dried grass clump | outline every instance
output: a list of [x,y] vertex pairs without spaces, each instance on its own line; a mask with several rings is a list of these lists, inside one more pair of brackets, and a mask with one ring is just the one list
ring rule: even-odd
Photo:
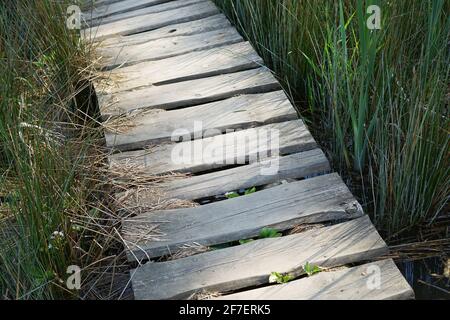
[[206,252],[211,251],[211,248],[208,247],[195,242],[192,244],[187,244],[181,247],[178,251],[173,254],[167,259],[168,261],[175,260]]
[[116,204],[119,209],[128,212],[133,215],[138,215],[146,212],[175,209],[196,207],[199,205],[192,201],[180,199],[169,198],[169,196],[161,187],[139,187],[120,194],[116,199]]
[[316,230],[324,227],[324,225],[322,224],[300,224],[291,229],[288,233],[288,235],[298,234],[301,233],[312,230]]
[[195,293],[191,295],[188,299],[189,300],[210,300],[221,296],[224,294],[217,292],[213,292],[204,291],[196,293]]
[[102,125],[107,132],[114,134],[127,134],[139,125],[139,121],[142,117],[150,115],[155,115],[166,111],[162,109],[145,109],[143,110],[137,110],[116,116],[112,116],[105,120]]

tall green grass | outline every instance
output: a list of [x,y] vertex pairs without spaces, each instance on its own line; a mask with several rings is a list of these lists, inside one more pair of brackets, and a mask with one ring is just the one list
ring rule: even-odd
[[[350,0],[346,1],[312,0],[217,0],[216,2],[229,16],[275,72],[333,161],[336,169],[342,173],[380,229],[392,235],[422,223],[431,223],[445,209],[449,195],[449,146],[448,131],[449,75],[450,3],[444,0],[428,1],[417,0],[379,1]],[[366,26],[367,16],[366,7],[372,4],[380,5],[382,15],[381,30],[369,30]]]
[[27,0],[23,1],[1,1],[0,6],[0,235],[0,291],[2,299],[41,299],[78,297],[78,292],[68,290],[65,283],[67,266],[74,265],[84,267],[96,259],[92,243],[96,229],[91,223],[99,216],[100,210],[95,208],[95,189],[99,186],[90,169],[96,165],[95,150],[96,129],[90,129],[95,121],[89,111],[92,107],[91,93],[88,80],[90,76],[89,48],[84,46],[80,40],[77,31],[66,29],[66,7],[74,1]]

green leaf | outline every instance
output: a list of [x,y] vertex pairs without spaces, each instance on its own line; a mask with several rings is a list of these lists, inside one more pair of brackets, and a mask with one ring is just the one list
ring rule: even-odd
[[241,245],[244,244],[249,243],[255,241],[254,239],[242,239],[244,240],[239,240],[239,242]]
[[312,276],[313,275],[321,272],[322,270],[321,268],[315,265],[312,265],[308,262],[307,261],[303,268],[305,272],[308,276]]
[[275,238],[280,237],[283,235],[276,230],[276,229],[269,228],[265,227],[267,228],[263,228],[260,233],[259,238],[263,239],[268,238]]
[[294,278],[294,276],[287,274],[283,274],[276,272],[272,272],[269,278],[269,283],[276,283],[280,284],[287,283],[293,280]]
[[245,195],[248,195],[256,192],[256,187],[252,187],[251,189],[247,189],[245,192]]
[[240,195],[238,193],[234,192],[228,192],[230,193],[226,193],[225,196],[225,197],[229,199],[239,197]]

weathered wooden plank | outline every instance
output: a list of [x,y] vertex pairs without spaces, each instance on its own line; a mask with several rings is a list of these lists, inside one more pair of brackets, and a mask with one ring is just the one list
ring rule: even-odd
[[96,85],[97,94],[109,94],[117,92],[134,90],[155,85],[160,85],[202,78],[251,69],[262,65],[262,60],[247,41],[235,44],[203,51],[198,51],[157,61],[144,62],[102,73],[101,77],[107,81],[98,81]]
[[[399,300],[414,299],[414,292],[402,275],[393,261],[393,259],[378,261],[359,266],[338,271],[324,272],[308,278],[302,279],[285,284],[267,287],[224,296],[216,299],[221,300]],[[375,271],[380,273],[380,287],[373,287],[372,283]]]
[[269,157],[294,153],[310,150],[316,147],[315,141],[301,120],[297,120],[280,123],[276,123],[263,126],[192,141],[186,141],[175,144],[165,144],[157,146],[150,150],[142,150],[119,153],[108,156],[111,166],[118,168],[125,165],[133,166],[154,175],[172,172],[180,172],[197,173],[229,166],[256,162]]
[[[119,12],[109,13],[105,15],[93,15],[91,20],[91,14],[87,13],[84,17],[88,25],[92,27],[117,21],[130,18],[136,17],[142,15],[162,12],[175,9],[180,8],[201,2],[206,0],[176,0],[178,1],[161,0],[161,4],[157,5],[152,5],[150,6],[143,3],[141,8],[123,10]],[[140,0],[144,2],[149,0]],[[108,12],[112,10],[106,11]]]
[[125,0],[84,0],[81,4],[85,7],[98,7],[106,5],[111,5],[111,4],[123,1]]
[[[274,158],[248,165],[198,176],[194,176],[179,180],[169,181],[161,184],[162,193],[168,198],[174,199],[193,200],[224,194],[231,191],[256,187],[263,186],[279,182],[285,179],[297,179],[319,174],[329,172],[330,168],[328,161],[323,153],[320,149],[311,150],[282,157]],[[142,206],[150,205],[154,198],[147,196],[144,190],[140,192],[131,190],[131,193],[121,193],[117,198],[126,199],[129,203],[133,202]],[[276,167],[279,169],[270,174],[265,174],[265,169]]]
[[[235,247],[205,253],[177,260],[160,263],[149,263],[131,272],[134,292],[136,300],[153,299],[184,299],[195,293],[205,290],[211,292],[224,292],[267,283],[272,272],[287,273],[297,276],[304,273],[303,266],[307,263],[324,267],[333,267],[377,257],[387,252],[387,247],[366,215],[358,219],[335,225],[285,237],[259,240]],[[213,228],[220,228],[221,222]]]
[[211,31],[224,29],[231,26],[229,20],[222,14],[218,14],[198,20],[171,25],[142,33],[133,35],[109,37],[100,42],[103,48],[114,46],[130,46],[164,38],[170,38],[180,36],[184,36],[208,32]]
[[97,54],[102,57],[101,62],[103,68],[110,69],[132,65],[140,62],[160,60],[181,55],[192,52],[211,49],[216,47],[234,44],[244,40],[237,31],[232,27],[219,30],[212,31],[205,33],[187,36],[180,36],[176,37],[159,39],[136,45],[132,45],[111,47],[104,48],[100,47],[96,50]]
[[205,1],[203,2],[177,9],[143,15],[105,24],[91,28],[85,29],[83,33],[83,37],[88,40],[93,40],[98,41],[112,36],[121,35],[130,35],[160,28],[171,25],[195,20],[218,14],[219,12],[218,8],[210,1]]
[[280,89],[280,85],[271,72],[264,68],[255,69],[211,77],[158,86],[154,86],[130,91],[120,92],[109,95],[102,95],[98,97],[101,114],[105,118],[112,116],[116,116],[139,110],[158,109],[163,109],[167,110],[191,106],[221,100],[242,94],[253,94],[274,91]]
[[[248,195],[194,208],[151,212],[123,221],[123,236],[129,249],[128,256],[130,260],[156,257],[176,251],[184,245],[196,243],[206,246],[230,242],[257,236],[264,227],[271,227],[280,230],[285,230],[291,228],[300,223],[311,223],[354,218],[362,215],[362,209],[337,174],[331,174],[282,185]],[[145,241],[147,234],[143,231],[147,228],[154,230],[155,225],[161,233],[167,235],[160,241]],[[137,235],[135,230],[139,230]]]
[[278,91],[269,93],[250,95],[243,95],[203,105],[153,114],[144,112],[141,116],[133,120],[132,127],[124,133],[105,132],[107,146],[121,151],[134,150],[163,142],[170,142],[174,133],[181,128],[194,139],[198,139],[217,135],[230,130],[244,129],[272,123],[298,119],[297,113],[283,91]]
[[[281,181],[285,179],[298,179],[320,173],[328,172],[330,168],[328,161],[323,152],[319,149],[312,150],[285,156],[227,170],[215,172],[199,176],[195,176],[180,180],[176,180],[163,184],[163,189],[169,197],[188,200],[193,200],[218,195],[224,194],[231,191],[267,185]],[[273,174],[264,174],[266,168],[279,167]]]
[[122,14],[126,12],[132,11],[136,11],[143,8],[158,5],[169,1],[171,0],[125,0],[112,3],[97,4],[89,10],[84,11],[82,17],[85,21],[90,22],[98,19],[105,18],[115,15]]
[[100,5],[98,4],[91,10],[83,13],[83,19],[87,21],[102,18],[108,17],[126,12],[133,11],[143,8],[153,6],[164,3],[171,0],[126,0],[123,1]]

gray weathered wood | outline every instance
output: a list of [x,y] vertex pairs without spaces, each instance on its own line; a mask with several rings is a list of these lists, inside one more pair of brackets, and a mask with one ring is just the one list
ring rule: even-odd
[[139,110],[158,109],[163,109],[168,110],[216,101],[242,94],[253,94],[274,91],[280,89],[280,85],[271,72],[264,68],[259,68],[250,70],[227,74],[206,78],[187,81],[159,86],[154,86],[135,90],[116,93],[111,95],[103,95],[98,97],[101,114],[105,118],[112,116],[116,116]]
[[111,5],[111,4],[123,1],[125,0],[82,0],[82,5],[86,7],[88,7],[93,6],[98,7],[106,5]]
[[[104,4],[91,15],[84,15],[86,20],[90,20],[91,28],[83,30],[84,40],[96,42],[96,55],[103,57],[99,68],[113,70],[95,84],[103,117],[123,116],[123,126],[115,134],[106,133],[107,144],[114,152],[146,148],[150,149],[112,154],[109,158],[112,171],[124,170],[143,179],[148,176],[173,172],[205,173],[183,179],[168,179],[160,183],[161,198],[193,200],[236,190],[271,184],[270,188],[248,195],[194,208],[148,212],[124,220],[122,232],[129,261],[150,259],[182,249],[186,245],[198,244],[209,246],[257,236],[263,227],[286,230],[303,223],[350,221],[281,238],[259,240],[243,245],[162,263],[149,263],[133,271],[133,287],[137,299],[186,298],[192,294],[207,291],[225,292],[267,284],[271,272],[290,273],[296,276],[301,275],[306,262],[324,267],[330,267],[367,260],[386,253],[387,248],[361,207],[337,174],[318,175],[330,171],[328,162],[301,120],[295,120],[296,113],[283,92],[277,91],[281,87],[268,70],[260,67],[261,60],[210,0],[99,0],[96,5]],[[296,299],[411,298],[413,293],[392,262],[378,262],[382,275],[382,290],[367,290],[368,276],[362,267],[333,272],[326,272],[281,286],[275,286],[224,297],[234,299]],[[131,206],[144,207],[151,197],[148,193],[128,193]],[[275,184],[287,178],[291,183]],[[229,129],[245,129],[238,132],[228,132]],[[172,140],[175,130],[180,139]],[[307,180],[291,182],[304,176]],[[195,122],[202,122],[202,127],[198,128]],[[122,117],[113,121],[117,126]]]
[[[224,296],[217,298],[219,300],[399,300],[414,299],[414,292],[393,261],[392,259],[373,262],[364,265],[337,271],[323,272],[312,277],[306,278],[280,285],[271,286]],[[380,288],[374,288],[370,287],[375,270],[380,272]]]
[[127,66],[146,61],[152,61],[164,59],[181,55],[192,52],[211,49],[216,47],[234,44],[244,40],[232,26],[221,30],[217,30],[204,33],[187,36],[181,36],[169,38],[165,38],[151,41],[136,45],[119,46],[103,48],[101,46],[96,50],[97,54],[101,56],[101,63],[104,69],[109,69]]
[[155,114],[145,113],[133,120],[132,127],[124,133],[118,133],[106,132],[105,136],[107,146],[121,151],[134,150],[163,142],[170,142],[174,132],[181,128],[187,131],[193,139],[213,136],[224,133],[228,130],[244,129],[272,123],[298,119],[297,113],[283,91],[277,91],[268,93],[251,95],[243,95],[212,103],[183,109],[161,112]]
[[203,2],[181,8],[155,13],[148,14],[121,20],[86,29],[84,30],[83,35],[84,39],[90,41],[94,40],[97,41],[113,36],[120,35],[130,35],[160,28],[170,25],[191,21],[214,15],[219,13],[218,8],[210,1]]
[[[169,197],[188,200],[201,199],[199,198],[224,194],[231,191],[262,186],[278,182],[284,179],[298,179],[320,173],[328,172],[330,168],[327,158],[320,149],[314,149],[312,150],[281,157],[227,170],[215,172],[199,176],[195,176],[180,180],[176,180],[163,184],[163,189]],[[279,167],[273,174],[264,174],[264,170],[273,167]]]
[[[328,161],[323,153],[320,149],[314,149],[312,150],[281,157],[274,158],[248,165],[221,171],[185,178],[185,179],[169,181],[161,184],[161,189],[166,197],[173,199],[194,200],[217,195],[222,195],[228,192],[243,189],[268,185],[279,182],[285,179],[297,179],[319,174],[329,172],[330,168]],[[151,198],[146,197],[145,191],[141,192],[131,190],[131,193],[121,193],[118,198],[127,199],[132,199],[141,206],[151,205],[155,198]],[[279,169],[272,174],[266,174],[265,170],[274,167]]]
[[92,20],[98,19],[104,17],[108,17],[130,11],[136,11],[142,8],[153,6],[167,2],[171,0],[127,0],[111,3],[102,4],[97,4],[89,11],[83,13],[83,19],[87,21]]
[[123,1],[124,0],[83,0],[81,4],[82,4],[83,8],[90,8],[95,7],[95,8],[107,5],[111,5],[111,4]]
[[262,65],[262,60],[247,41],[235,44],[203,51],[198,51],[157,61],[144,62],[102,73],[101,78],[108,80],[96,83],[96,89],[98,94],[109,94],[117,92],[134,90],[154,85],[160,85],[202,78],[251,69]]
[[[257,236],[264,227],[270,227],[280,230],[285,230],[291,228],[300,223],[311,223],[354,218],[362,215],[362,209],[337,174],[331,174],[283,185],[244,196],[194,208],[149,212],[123,221],[123,234],[128,249],[128,256],[129,260],[156,257],[176,251],[184,245],[196,243],[206,246],[230,242]],[[167,235],[160,241],[139,241],[146,238],[145,228],[152,228],[156,226],[161,233]],[[140,230],[139,236],[135,234],[134,230]]]
[[[387,252],[387,247],[366,215],[358,219],[335,225],[285,237],[259,240],[235,247],[205,253],[177,260],[161,263],[149,263],[131,272],[135,298],[139,300],[150,299],[182,299],[187,298],[192,294],[204,291],[215,292],[224,292],[267,283],[271,272],[290,273],[296,276],[304,273],[303,266],[307,263],[324,267],[333,267],[377,257]],[[213,228],[220,228],[221,222]]]
[[170,38],[180,36],[195,35],[193,34],[205,33],[211,31],[224,29],[230,27],[231,25],[227,18],[222,14],[218,14],[198,20],[171,25],[142,33],[136,34],[134,35],[110,37],[101,41],[101,45],[103,48],[110,47],[135,45],[164,38]]
[[[140,8],[130,9],[123,10],[119,12],[112,12],[112,10],[108,10],[106,15],[101,15],[101,12],[99,10],[99,14],[95,15],[88,12],[83,17],[88,25],[92,27],[121,20],[130,18],[135,17],[146,14],[157,13],[184,7],[190,5],[201,2],[206,0],[180,0],[174,1],[162,0],[161,4],[157,5],[152,5],[150,6],[143,2],[148,2],[148,0],[142,0],[143,4]],[[124,7],[126,5],[121,5]],[[115,5],[119,5],[119,3]]]
[[143,150],[118,153],[109,156],[110,165],[119,168],[124,165],[130,165],[154,175],[172,172],[179,172],[196,173],[228,166],[251,163],[273,156],[284,155],[310,150],[316,147],[315,141],[301,120],[296,120],[280,123],[271,124],[256,128],[248,129],[192,141],[186,141],[175,144],[165,144],[157,146],[150,150]]

